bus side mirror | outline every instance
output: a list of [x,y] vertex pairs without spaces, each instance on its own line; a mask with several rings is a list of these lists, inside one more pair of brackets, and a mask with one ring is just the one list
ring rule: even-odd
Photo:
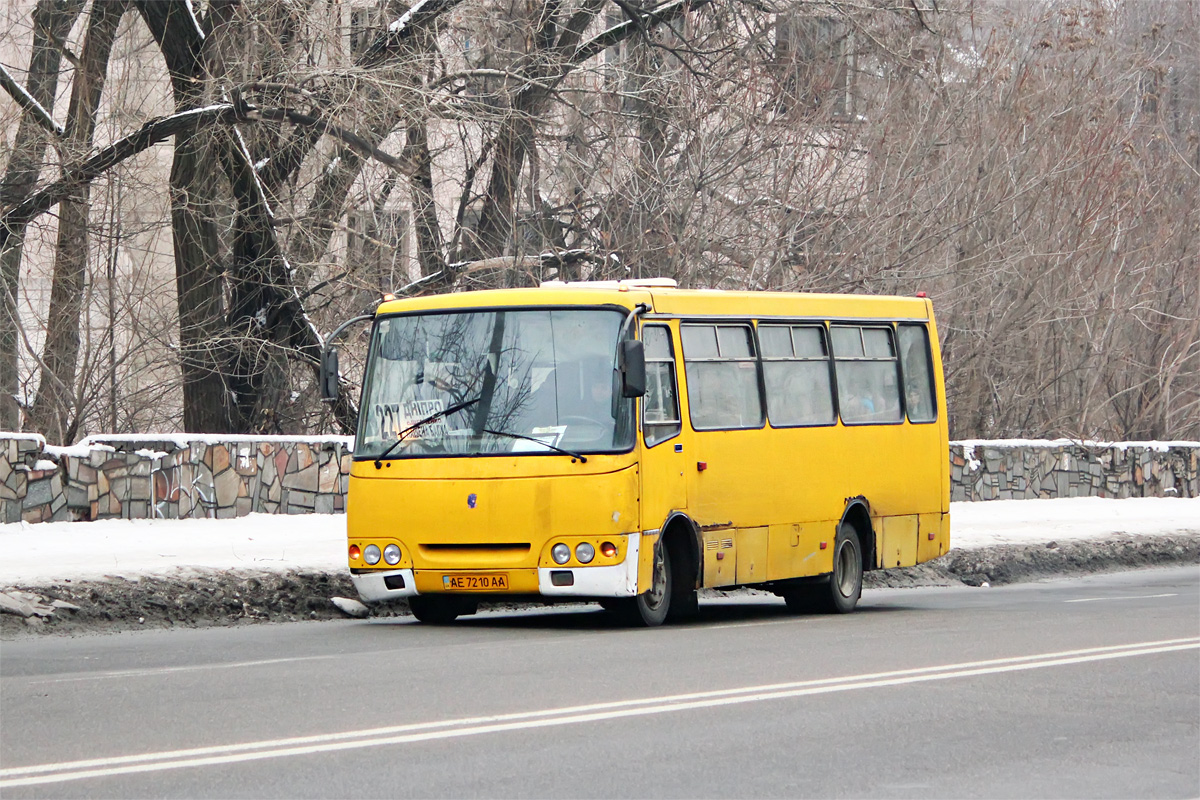
[[337,348],[322,349],[320,360],[320,389],[322,401],[332,402],[337,400],[339,393],[339,360]]
[[622,386],[622,396],[628,398],[645,396],[646,388],[646,372],[643,341],[628,339],[620,342],[619,358]]

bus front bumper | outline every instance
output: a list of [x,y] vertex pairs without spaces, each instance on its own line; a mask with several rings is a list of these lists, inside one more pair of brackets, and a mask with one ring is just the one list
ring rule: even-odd
[[367,603],[384,601],[392,599],[408,597],[417,594],[413,569],[396,569],[356,574],[351,573],[351,580],[362,600]]
[[350,577],[361,599],[367,603],[380,602],[422,594],[485,594],[494,596],[506,594],[538,594],[551,597],[613,598],[636,596],[638,592],[639,536],[630,536],[624,562],[610,566],[530,568],[526,569],[490,570],[478,574],[495,574],[501,572],[507,576],[508,591],[458,592],[441,590],[446,576],[461,575],[464,571],[402,569],[352,573]]

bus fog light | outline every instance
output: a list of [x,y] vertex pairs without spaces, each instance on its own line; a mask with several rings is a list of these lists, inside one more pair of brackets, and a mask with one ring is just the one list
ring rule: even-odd
[[552,557],[555,563],[560,564],[565,564],[570,560],[571,552],[569,546],[563,543],[558,543],[552,547]]
[[618,551],[616,545],[611,542],[603,542],[600,548],[600,551],[603,556],[607,558],[612,558],[616,557]]
[[378,564],[381,556],[380,548],[376,545],[372,544],[365,547],[363,552],[365,562],[370,565]]
[[394,544],[388,544],[383,551],[383,558],[386,563],[390,565],[395,565],[399,563],[401,556],[400,548]]
[[576,557],[580,562],[585,564],[591,562],[595,555],[595,547],[586,541],[577,545],[575,552]]

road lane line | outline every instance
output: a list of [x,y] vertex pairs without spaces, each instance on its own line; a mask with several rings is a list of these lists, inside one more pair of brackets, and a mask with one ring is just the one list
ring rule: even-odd
[[1083,649],[852,676],[737,688],[481,717],[455,719],[330,734],[124,756],[0,769],[0,788],[6,788],[191,767],[221,765],[272,758],[314,754],[608,720],[855,690],[1028,670],[1179,651],[1200,649],[1200,637],[1185,638]]
[[1152,599],[1178,596],[1178,593],[1164,593],[1160,594],[1122,597],[1097,597],[1073,599],[1062,601],[1065,603],[1078,603],[1104,601],[1122,601],[1144,599]]
[[113,757],[25,767],[0,769],[0,777],[18,773],[27,774],[33,772],[202,755],[393,734],[432,728],[534,718],[560,714],[594,711],[665,702],[675,702],[755,692],[783,690],[800,687],[833,684],[846,681],[877,679],[966,668],[987,667],[1033,661],[1049,658],[1078,656],[1144,647],[1200,643],[1199,637],[1117,645],[1012,657],[830,678],[663,696],[480,717],[463,718],[327,734],[227,745],[222,745],[138,755]]

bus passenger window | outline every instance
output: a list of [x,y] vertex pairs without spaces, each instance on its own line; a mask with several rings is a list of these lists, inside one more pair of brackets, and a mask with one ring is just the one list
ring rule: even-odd
[[898,327],[899,346],[904,385],[906,406],[909,420],[915,423],[928,423],[936,420],[936,410],[933,390],[930,351],[927,328],[923,325],[911,324],[903,324]]
[[646,446],[651,447],[677,435],[681,429],[681,420],[679,415],[675,375],[675,365],[669,328],[658,325],[648,325],[643,328],[643,338],[646,366],[646,393],[643,398],[643,433]]
[[819,326],[792,326],[759,324],[758,330],[762,351],[768,415],[772,426],[780,427],[833,424],[834,416],[828,359],[823,328]]
[[882,423],[896,423],[902,420],[897,364],[891,327],[831,326],[831,334],[833,343],[839,405],[843,422],[847,424]]
[[748,325],[718,325],[688,324],[681,327],[690,415],[693,429],[708,430],[762,427],[764,419],[751,331]]

